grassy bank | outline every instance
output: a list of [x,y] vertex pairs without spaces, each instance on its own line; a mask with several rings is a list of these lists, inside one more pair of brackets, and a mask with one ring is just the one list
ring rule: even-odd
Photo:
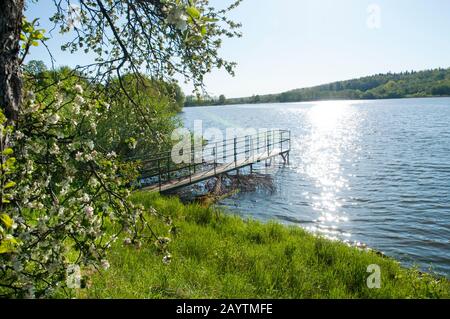
[[[160,212],[171,217],[178,230],[169,246],[173,259],[168,265],[162,263],[162,255],[158,253],[156,246],[150,243],[144,245],[140,248],[124,247],[118,242],[109,256],[111,269],[94,275],[89,289],[80,290],[77,297],[94,298],[412,298],[450,298],[450,285],[447,279],[438,280],[428,275],[421,275],[418,271],[402,269],[396,261],[381,257],[374,253],[360,251],[342,244],[315,237],[297,227],[287,227],[274,223],[264,224],[227,215],[214,209],[191,205],[184,206],[175,198],[168,198],[140,193],[135,195],[135,200],[147,206],[153,206]],[[369,289],[366,284],[367,266],[375,263],[381,267],[381,289]],[[167,228],[162,225],[156,227],[157,232],[167,234]]]

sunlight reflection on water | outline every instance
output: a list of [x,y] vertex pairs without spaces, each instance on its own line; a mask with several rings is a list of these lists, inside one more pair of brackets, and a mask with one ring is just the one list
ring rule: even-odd
[[[309,109],[306,116],[306,125],[309,132],[303,139],[297,141],[294,147],[299,148],[302,157],[296,168],[298,173],[308,177],[316,189],[311,191],[315,194],[308,193],[304,194],[311,200],[312,207],[317,214],[315,225],[306,227],[311,231],[317,232],[331,239],[338,239],[337,224],[350,221],[346,212],[342,207],[345,200],[340,194],[344,190],[349,189],[349,181],[343,166],[343,162],[348,160],[348,152],[357,149],[354,145],[358,143],[358,114],[352,106],[352,102],[346,101],[338,102],[319,102]],[[344,237],[351,237],[347,232]]]
[[273,176],[276,189],[274,193],[259,191],[248,193],[242,192],[223,200],[218,204],[245,218],[253,218],[264,221],[273,220],[305,228],[329,238],[342,240],[352,244],[364,243],[371,247],[400,260],[407,266],[419,264],[422,270],[427,270],[431,265],[442,274],[450,276],[450,218],[450,182],[450,134],[447,126],[450,121],[450,98],[370,101],[341,101],[274,104],[217,106],[185,109],[183,116],[184,122],[189,128],[195,120],[203,119],[205,128],[216,127],[224,130],[228,127],[284,128],[292,131],[292,144],[289,167],[282,165],[269,173],[263,164],[255,169]]

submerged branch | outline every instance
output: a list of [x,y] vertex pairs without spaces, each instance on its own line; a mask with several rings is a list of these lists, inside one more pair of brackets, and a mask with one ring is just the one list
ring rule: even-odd
[[[212,178],[200,185],[185,188],[175,191],[174,194],[178,195],[183,201],[188,202],[196,201],[208,205],[234,195],[239,192],[249,192],[264,191],[271,194],[275,192],[276,188],[272,176],[267,174],[254,173],[250,174],[232,174],[226,173],[216,177]],[[200,190],[201,195],[195,195],[195,190]]]

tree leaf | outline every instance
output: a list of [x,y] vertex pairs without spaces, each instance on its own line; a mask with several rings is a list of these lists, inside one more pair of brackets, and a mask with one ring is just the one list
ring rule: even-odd
[[15,245],[19,244],[15,238],[5,238],[7,239],[3,239],[0,243],[0,254],[9,253],[14,251],[15,249]]
[[187,14],[193,18],[197,19],[200,18],[200,12],[196,8],[191,6],[186,9]]
[[5,215],[4,213],[0,215],[0,219],[6,227],[7,228],[11,228],[13,224],[13,220],[6,214]]
[[9,148],[4,149],[2,153],[3,153],[3,155],[7,156],[13,154],[13,149],[8,147]]
[[4,187],[4,189],[6,189],[14,187],[16,184],[14,181],[9,181]]

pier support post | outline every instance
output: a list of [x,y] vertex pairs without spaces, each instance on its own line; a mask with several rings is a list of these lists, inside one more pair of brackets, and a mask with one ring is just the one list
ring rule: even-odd
[[279,132],[279,135],[280,149],[281,154],[283,151],[283,132],[281,132],[283,131]]
[[214,174],[217,175],[217,155],[218,147],[218,143],[215,144],[214,153]]
[[235,136],[234,141],[234,159],[235,167],[237,167],[237,139]]
[[227,162],[227,141],[225,137],[223,140],[223,164],[226,164]]

